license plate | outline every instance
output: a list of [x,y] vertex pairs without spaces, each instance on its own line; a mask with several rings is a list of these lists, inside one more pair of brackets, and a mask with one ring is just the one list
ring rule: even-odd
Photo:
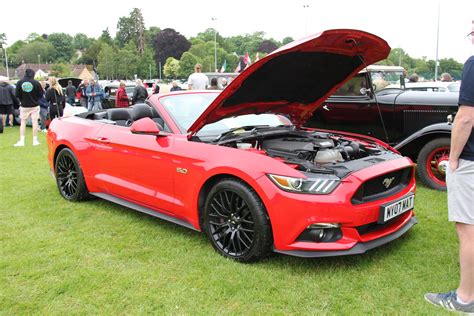
[[382,205],[380,209],[380,214],[378,223],[384,223],[408,211],[413,209],[414,205],[414,199],[416,195],[412,194],[395,202],[392,202],[389,204]]

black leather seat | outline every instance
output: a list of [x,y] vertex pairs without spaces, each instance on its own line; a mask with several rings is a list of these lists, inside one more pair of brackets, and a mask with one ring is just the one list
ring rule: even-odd
[[164,127],[164,121],[160,116],[154,107],[151,107],[152,116],[152,120],[156,123],[160,125],[161,129],[165,128]]
[[129,111],[125,108],[113,108],[107,110],[107,119],[110,120],[115,121],[117,125],[122,126],[128,126],[132,123],[132,118]]
[[132,120],[135,121],[147,117],[152,118],[153,116],[150,105],[145,104],[135,104],[132,109]]

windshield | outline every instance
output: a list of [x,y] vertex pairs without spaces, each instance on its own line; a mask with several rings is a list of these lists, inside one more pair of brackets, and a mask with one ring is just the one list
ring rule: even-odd
[[370,73],[372,82],[376,91],[379,91],[385,88],[386,86],[391,85],[397,84],[399,89],[400,87],[401,89],[400,79],[403,78],[403,72],[401,71],[371,71]]
[[[217,97],[218,93],[201,93],[199,94],[187,94],[163,97],[159,100],[173,119],[182,133],[186,133],[188,129],[212,102]],[[249,114],[235,117],[226,118],[211,124],[205,126],[196,134],[199,136],[215,136],[234,128],[243,126],[264,125],[268,125],[269,127],[283,125],[292,125],[291,121],[282,115],[268,114]]]

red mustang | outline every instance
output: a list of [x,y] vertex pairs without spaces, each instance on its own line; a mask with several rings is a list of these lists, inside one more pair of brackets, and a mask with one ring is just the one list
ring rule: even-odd
[[258,260],[273,251],[303,257],[314,257],[358,254],[396,239],[417,223],[413,212],[415,187],[413,163],[386,144],[373,138],[349,133],[303,128],[302,124],[341,85],[365,66],[386,58],[391,49],[385,41],[371,34],[355,30],[330,30],[287,45],[255,63],[241,74],[221,93],[206,91],[178,92],[152,96],[145,104],[86,113],[53,120],[48,133],[49,161],[61,195],[68,200],[77,201],[93,195],[166,220],[206,233],[212,245],[221,255],[243,262]]

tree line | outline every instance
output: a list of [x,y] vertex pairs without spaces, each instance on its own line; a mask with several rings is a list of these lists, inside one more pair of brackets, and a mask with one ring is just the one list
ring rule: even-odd
[[[218,70],[225,63],[227,72],[233,72],[239,62],[239,57],[249,52],[251,60],[255,60],[258,51],[260,58],[281,46],[293,41],[292,37],[286,37],[280,42],[272,38],[266,38],[264,31],[228,37],[223,37],[214,28],[209,28],[188,39],[177,31],[170,28],[161,29],[155,26],[146,28],[141,10],[136,8],[129,15],[118,18],[116,37],[112,37],[108,29],[103,30],[99,38],[91,38],[83,33],[78,33],[73,36],[65,33],[38,34],[33,32],[24,40],[18,40],[8,47],[9,66],[14,68],[23,63],[47,63],[54,64],[53,69],[56,75],[61,77],[70,76],[70,63],[92,65],[102,79],[130,79],[136,76],[143,78],[185,78],[192,74],[195,63],[202,63],[204,72],[216,72],[214,56],[216,48]],[[416,73],[427,79],[433,79],[435,71],[435,61],[425,58],[411,58],[402,48],[394,48],[388,58],[380,63],[387,65],[402,65],[409,74]],[[456,61],[452,58],[439,59],[439,73],[448,72],[456,79],[460,78],[463,64]],[[0,33],[0,47],[4,47],[7,39],[5,33]],[[5,68],[5,53],[2,48],[1,53],[2,63],[0,69]]]

